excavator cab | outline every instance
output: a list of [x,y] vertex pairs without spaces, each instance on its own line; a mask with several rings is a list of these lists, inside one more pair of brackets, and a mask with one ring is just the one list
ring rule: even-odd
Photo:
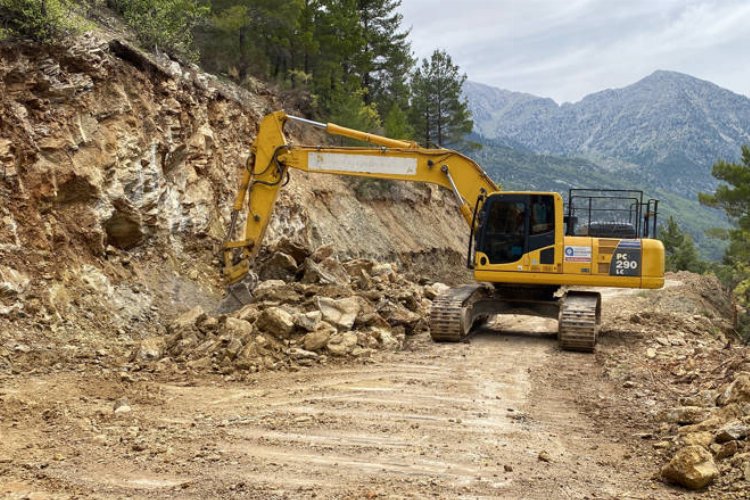
[[[645,200],[641,191],[573,189],[568,192],[567,208],[561,194],[553,192],[519,192],[499,191],[488,194],[476,203],[468,256],[468,267],[473,269],[475,281],[492,285],[492,289],[458,289],[454,295],[433,305],[432,335],[439,340],[454,340],[472,330],[472,326],[498,314],[515,314],[543,316],[559,320],[558,338],[563,349],[589,351],[594,349],[601,310],[601,297],[599,292],[584,290],[580,287],[660,288],[664,282],[664,249],[662,243],[654,238],[657,222],[658,200]],[[444,318],[459,317],[454,304],[460,302],[463,319],[461,323]],[[464,326],[450,328],[444,325],[460,323]]]
[[663,266],[664,252],[662,244],[654,238],[657,224],[658,200],[650,199],[645,202],[641,191],[570,189],[566,208],[561,194],[553,192],[517,192],[501,191],[488,194],[482,203],[477,203],[474,215],[475,224],[468,255],[468,267],[473,269],[477,281],[514,285],[564,286],[569,285],[658,288],[663,285]]
[[482,209],[476,241],[476,250],[484,255],[479,259],[484,264],[496,264],[507,265],[521,261],[526,253],[540,251],[539,264],[554,264],[555,231],[558,226],[556,222],[555,197],[553,193],[512,193],[496,193],[488,197]]

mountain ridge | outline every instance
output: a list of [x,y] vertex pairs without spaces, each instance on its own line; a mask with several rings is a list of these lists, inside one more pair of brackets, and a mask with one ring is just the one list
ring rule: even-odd
[[576,103],[557,103],[551,99],[501,89],[469,81],[464,90],[475,120],[475,131],[482,136],[525,148],[536,153],[577,156],[618,166],[639,167],[649,180],[683,194],[692,194],[715,187],[715,183],[710,174],[710,165],[719,158],[731,160],[738,158],[741,144],[750,142],[750,98],[723,88],[711,82],[673,71],[659,70],[626,87],[602,90],[588,95]]

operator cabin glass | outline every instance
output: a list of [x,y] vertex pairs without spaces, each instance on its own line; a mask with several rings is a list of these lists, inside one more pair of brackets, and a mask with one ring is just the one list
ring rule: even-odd
[[499,195],[490,197],[483,210],[482,225],[478,239],[477,250],[486,254],[490,264],[505,264],[519,261],[525,253],[554,245],[555,220],[554,215],[554,198],[549,195]]

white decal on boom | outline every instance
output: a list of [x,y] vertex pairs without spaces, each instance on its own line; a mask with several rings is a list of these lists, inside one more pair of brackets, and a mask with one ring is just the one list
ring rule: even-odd
[[414,176],[417,172],[417,158],[386,157],[377,155],[363,155],[330,153],[308,152],[308,170],[313,171],[332,171],[400,175]]

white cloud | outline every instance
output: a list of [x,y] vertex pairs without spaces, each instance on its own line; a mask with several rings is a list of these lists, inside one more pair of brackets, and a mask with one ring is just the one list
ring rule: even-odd
[[404,25],[412,27],[413,48],[418,57],[426,57],[436,48],[446,49],[472,80],[500,87],[552,97],[558,101],[574,101],[591,92],[632,83],[658,69],[676,70],[712,81],[739,93],[750,94],[750,67],[746,63],[750,39],[750,2],[743,0],[468,0],[458,2],[427,0],[404,0],[401,9],[405,17]]

